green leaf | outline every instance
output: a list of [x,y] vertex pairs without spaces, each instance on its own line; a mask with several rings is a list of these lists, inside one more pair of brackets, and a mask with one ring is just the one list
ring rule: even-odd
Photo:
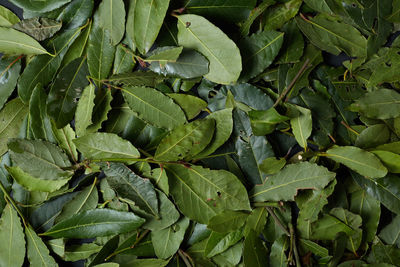
[[83,89],[82,95],[77,105],[76,111],[75,114],[75,126],[76,132],[78,136],[83,136],[86,134],[86,130],[92,123],[92,114],[94,109],[95,103],[94,104],[95,96],[95,87],[92,83],[88,86],[84,88],[86,89]]
[[154,89],[146,87],[137,87],[125,87],[122,89],[124,97],[129,107],[137,114],[139,118],[144,120],[155,126],[165,128],[170,130],[185,123],[186,121],[185,114],[179,106],[173,102],[173,100],[160,92]]
[[176,61],[181,53],[182,53],[183,47],[179,47],[167,46],[165,47],[160,47],[148,53],[146,59],[144,59],[144,61],[150,64],[152,64],[159,65],[163,67],[169,62],[176,62]]
[[245,37],[246,36],[249,34],[250,30],[251,27],[255,20],[265,12],[268,7],[276,3],[275,2],[274,0],[266,0],[261,3],[255,8],[251,11],[249,17],[240,25],[240,29],[239,29],[241,36]]
[[34,38],[34,39],[38,41],[42,41],[51,37],[57,32],[61,29],[62,23],[51,19],[45,18],[40,18],[36,17],[36,18],[25,19],[12,26],[15,29],[21,32],[23,32]]
[[154,250],[158,258],[165,259],[169,258],[171,256],[176,253],[180,246],[184,238],[185,232],[188,227],[190,222],[188,218],[184,217],[177,222],[173,225],[165,229],[151,232],[151,239],[153,243]]
[[355,112],[359,112],[364,115],[370,118],[381,119],[388,119],[398,117],[400,116],[400,94],[395,91],[391,89],[380,89],[375,91],[366,93],[363,97],[360,98],[354,103],[350,106],[351,110]]
[[108,133],[91,133],[73,140],[74,143],[79,151],[88,159],[94,160],[109,161],[120,161],[128,163],[133,163],[135,158],[139,158],[140,154],[138,150],[128,141],[123,139],[116,134]]
[[73,129],[72,129],[70,125],[65,126],[64,128],[58,129],[57,128],[53,122],[52,127],[53,133],[56,140],[58,144],[68,155],[74,162],[77,162],[78,157],[78,153],[76,149],[76,147],[72,140],[76,138],[75,133]]
[[388,142],[390,137],[390,132],[387,126],[383,124],[376,124],[370,126],[363,130],[362,131],[357,137],[355,143],[356,146],[361,148],[365,148],[374,147]]
[[133,38],[136,45],[138,49],[141,54],[146,54],[152,46],[159,32],[161,27],[169,5],[169,0],[155,0],[151,1],[135,1],[134,14],[134,18],[133,18],[135,26],[133,32],[134,33]]
[[311,111],[308,109],[298,106],[293,106],[296,112],[297,111],[298,112],[297,116],[291,118],[290,121],[293,133],[298,144],[306,150],[307,148],[307,140],[311,134],[312,130],[312,120]]
[[53,80],[54,76],[61,65],[64,56],[70,46],[80,33],[80,28],[67,31],[59,35],[49,42],[48,46],[54,49],[54,56],[44,55],[40,55],[32,59],[25,69],[21,75],[18,81],[18,94],[24,103],[28,103],[32,92],[37,83],[41,83],[44,87]]
[[12,204],[7,204],[5,207],[0,220],[0,237],[3,241],[0,245],[0,263],[2,266],[19,267],[23,264],[25,256],[25,242],[23,230],[20,220],[17,213],[11,205]]
[[280,29],[285,33],[284,41],[281,50],[282,51],[279,56],[277,60],[277,64],[291,63],[298,62],[301,57],[303,53],[304,45],[304,40],[302,35],[296,24],[295,20],[291,20]]
[[275,174],[281,170],[286,164],[286,162],[285,158],[277,159],[274,157],[271,157],[264,159],[260,165],[259,164],[259,169],[264,173],[271,174]]
[[51,143],[45,141],[37,140],[9,139],[8,146],[13,163],[13,164],[19,167],[24,171],[35,177],[39,177],[45,180],[60,180],[68,178],[72,176],[72,172],[63,169],[72,166],[66,155],[58,147]]
[[76,214],[69,218],[57,224],[41,235],[50,236],[56,238],[62,237],[67,238],[89,238],[125,233],[136,229],[145,222],[144,220],[132,213],[115,211],[116,210],[104,209],[97,209],[86,211]]
[[110,33],[111,37],[111,44],[114,46],[118,44],[121,40],[124,34],[125,30],[125,11],[124,4],[123,0],[103,0],[100,4],[97,11],[95,19],[99,19],[98,24],[102,29],[106,30]]
[[0,26],[3,27],[10,27],[14,24],[18,23],[20,20],[17,15],[16,15],[10,10],[3,6],[0,6]]
[[[63,28],[68,29],[72,29],[83,26],[87,21],[92,14],[93,9],[94,5],[94,0],[83,0],[81,1],[73,1],[64,8],[57,18],[57,20],[62,21],[63,25]],[[79,57],[82,55],[78,56]]]
[[267,220],[268,213],[266,209],[264,208],[255,208],[247,218],[247,220],[244,229],[244,236],[248,236],[252,230],[253,231],[257,234],[260,234],[264,228],[265,225]]
[[[21,68],[21,64],[18,58],[12,57],[7,57],[3,56],[0,60],[0,110],[2,109],[7,100],[15,89]],[[1,10],[1,5],[0,8]]]
[[115,55],[114,63],[113,68],[113,74],[117,74],[128,73],[132,72],[133,69],[136,63],[134,58],[133,57],[133,52],[126,48],[124,44],[119,44],[117,47]]
[[54,192],[59,189],[67,183],[70,179],[70,178],[54,180],[41,179],[41,177],[34,177],[20,168],[16,166],[12,167],[8,167],[6,168],[9,173],[13,178],[19,184],[30,191],[34,191],[49,192],[49,193]]
[[254,134],[254,135],[261,136],[272,133],[275,130],[276,124],[289,120],[290,118],[279,114],[276,110],[277,109],[273,108],[273,107],[267,110],[251,110],[248,114],[250,119],[252,130]]
[[148,72],[136,71],[136,72],[121,74],[114,75],[110,77],[107,81],[117,85],[122,84],[126,86],[136,86],[140,85],[154,87],[164,79],[160,76],[159,75],[152,72]]
[[166,94],[175,101],[182,109],[185,113],[187,119],[190,120],[194,119],[199,113],[207,107],[207,103],[201,99],[197,97],[191,95],[174,93],[169,93],[171,94]]
[[128,199],[132,201],[139,207],[146,212],[154,216],[158,217],[159,213],[158,200],[153,186],[150,180],[142,178],[134,173],[134,172],[124,165],[120,163],[111,163],[109,167],[104,167],[103,169],[106,176],[109,184],[117,193],[121,197]]
[[64,258],[67,261],[73,261],[84,260],[95,253],[99,252],[101,248],[102,247],[93,243],[88,243],[90,244],[72,245],[67,247]]
[[87,133],[92,133],[96,132],[102,127],[102,123],[107,120],[108,114],[108,112],[112,109],[111,104],[111,102],[113,99],[111,92],[111,90],[102,88],[104,89],[101,89],[97,90],[95,99],[94,100],[95,105],[93,110],[92,117],[92,122],[93,122],[86,130]]
[[303,163],[291,164],[289,165],[273,176],[267,178],[264,184],[255,186],[251,192],[251,198],[255,201],[259,202],[268,201],[281,201],[294,200],[294,197],[300,189],[307,189],[311,188],[315,190],[324,188],[327,184],[335,178],[335,173],[330,172],[324,167],[308,162],[301,162]]
[[286,267],[288,259],[285,253],[289,246],[289,241],[287,237],[286,236],[282,236],[274,241],[271,247],[271,251],[269,257],[269,261],[272,267],[273,266]]
[[278,54],[283,42],[284,34],[276,31],[265,31],[254,34],[241,40],[239,44],[239,47],[242,53],[242,58],[243,70],[239,80],[243,81],[247,81],[252,78],[258,75],[270,65]]
[[387,151],[382,151],[376,150],[371,152],[376,155],[385,166],[388,170],[389,172],[394,173],[400,173],[400,155]]
[[46,105],[47,95],[44,90],[42,86],[38,84],[33,91],[31,97],[29,104],[30,126],[32,134],[35,139],[41,139],[53,142],[54,138],[52,132],[52,127],[50,119],[47,114]]
[[31,266],[46,267],[59,266],[51,255],[49,255],[49,251],[45,244],[42,240],[34,231],[30,226],[26,227],[25,228],[25,233],[27,241],[27,255]]
[[86,187],[81,191],[71,200],[64,206],[60,214],[56,217],[55,222],[56,223],[60,222],[68,218],[69,218],[73,215],[84,211],[91,210],[96,208],[99,200],[98,193],[96,186],[97,178],[91,186]]
[[169,264],[169,260],[155,259],[135,259],[127,262],[126,261],[126,265],[122,265],[121,267],[125,267],[123,266],[130,267],[163,267]]
[[377,178],[384,177],[387,173],[387,169],[374,154],[368,152],[356,147],[348,146],[342,147],[335,147],[328,150],[322,155],[327,157],[337,162],[342,164],[364,176],[371,178]]
[[161,168],[156,168],[152,169],[152,176],[149,178],[152,179],[156,186],[160,188],[165,194],[169,195],[169,189],[168,178],[165,170]]
[[320,14],[311,19],[308,19],[296,17],[297,24],[303,33],[311,42],[313,44],[323,50],[336,55],[343,51],[348,55],[354,57],[365,57],[367,52],[367,42],[357,29],[343,22],[332,16]]
[[195,120],[195,121],[178,127],[173,130],[165,137],[161,141],[157,148],[154,159],[162,161],[177,161],[185,158],[189,159],[192,158],[200,152],[210,143],[214,133],[215,121],[210,119],[206,119],[204,120]]
[[39,2],[35,0],[11,0],[9,1],[24,10],[34,11],[39,12],[46,12],[51,11],[64,5],[65,4],[70,2],[72,0],[53,0],[39,1]]
[[[208,223],[209,219],[227,209],[232,210],[249,210],[249,206],[248,197],[245,189],[236,176],[224,170],[212,170],[197,166],[192,166],[188,168],[180,165],[169,165],[167,171],[170,187],[170,193],[174,198],[176,204],[183,214],[193,220],[203,223]],[[194,204],[197,208],[193,209]]]
[[248,214],[243,212],[226,210],[227,211],[221,212],[223,213],[218,214],[210,219],[207,226],[210,229],[216,232],[223,233],[231,232],[236,230],[240,228],[245,222],[248,217]]
[[265,15],[264,26],[265,24],[264,30],[275,30],[280,28],[288,21],[295,16],[298,12],[303,1],[299,0],[289,0],[291,1],[286,1],[286,3],[282,3],[271,8],[265,12],[264,17]]
[[380,231],[379,236],[386,244],[395,245],[398,247],[400,246],[400,216],[396,216],[391,222]]
[[268,262],[267,251],[262,242],[257,233],[252,230],[251,230],[245,239],[243,251],[243,259],[245,266],[249,266],[260,267],[264,266],[265,263]]
[[214,152],[228,140],[231,135],[233,127],[232,109],[228,108],[214,112],[207,116],[205,120],[215,120],[216,124],[214,135],[211,141],[204,150],[195,156],[196,160],[207,156]]
[[100,83],[99,81],[108,78],[112,67],[115,52],[116,48],[111,44],[111,37],[109,31],[100,27],[99,25],[93,24],[89,37],[88,43],[87,54],[87,63],[90,75],[94,78],[97,86],[99,87]]
[[208,238],[204,253],[205,253],[205,256],[209,258],[221,253],[225,251],[230,247],[234,245],[241,239],[242,239],[243,235],[241,230],[237,230],[232,232],[223,234],[215,232],[212,232],[209,238]]
[[222,19],[229,22],[235,23],[240,22],[246,19],[249,15],[251,11],[256,5],[256,0],[229,0],[231,1],[221,0],[208,1],[200,0],[190,0],[185,6],[185,11],[212,19],[219,20],[217,19]]
[[5,106],[0,112],[0,121],[2,122],[0,125],[0,155],[2,156],[7,150],[7,139],[15,137],[19,133],[22,123],[28,112],[28,107],[23,104],[19,98],[17,98],[8,102]]
[[71,45],[64,57],[62,62],[62,66],[66,66],[67,65],[72,61],[78,58],[85,56],[85,55],[87,51],[89,35],[91,31],[92,26],[92,22],[91,21],[86,25],[82,27],[85,27],[83,31],[81,33],[74,41]]
[[47,50],[40,45],[37,41],[28,35],[24,33],[11,28],[0,27],[0,51],[8,55],[18,55],[22,54],[31,55],[35,55],[46,54],[51,55]]
[[242,69],[241,58],[239,50],[234,42],[230,39],[218,28],[202,17],[195,15],[183,15],[177,16],[178,20],[178,36],[179,44],[187,48],[195,49],[204,55],[209,61],[209,73],[204,76],[206,78],[211,81],[223,84],[228,84],[233,83],[238,79]]

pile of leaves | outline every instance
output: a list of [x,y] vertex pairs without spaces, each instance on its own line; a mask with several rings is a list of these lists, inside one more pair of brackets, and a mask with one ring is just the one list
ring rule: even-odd
[[[400,39],[394,34],[400,23],[400,0],[170,0],[8,0],[23,10],[23,19],[0,5],[0,125],[0,266],[65,266],[79,260],[86,266],[303,266],[400,266]],[[345,60],[336,67],[326,63],[338,54]]]

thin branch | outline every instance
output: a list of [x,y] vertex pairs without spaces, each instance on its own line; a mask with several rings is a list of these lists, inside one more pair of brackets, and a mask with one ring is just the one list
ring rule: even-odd
[[290,233],[280,220],[276,215],[271,207],[265,207],[270,215],[272,216],[276,224],[284,231],[286,235],[290,237]]

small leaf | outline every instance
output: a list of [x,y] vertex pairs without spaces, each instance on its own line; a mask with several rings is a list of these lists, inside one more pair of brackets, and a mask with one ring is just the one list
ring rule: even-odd
[[279,172],[271,177],[267,177],[266,181],[261,185],[254,186],[250,196],[255,201],[261,202],[266,201],[281,201],[294,200],[294,197],[300,189],[322,189],[331,181],[335,178],[335,173],[330,172],[325,168],[309,162],[301,162],[303,163],[291,164],[287,166]]
[[82,212],[74,215],[71,217],[57,224],[41,235],[46,236],[50,236],[56,238],[62,237],[67,238],[90,238],[115,234],[125,233],[136,229],[145,222],[144,220],[132,213],[115,211],[116,210],[104,209],[96,209]]
[[364,176],[372,178],[377,178],[384,177],[387,173],[387,169],[374,154],[368,152],[356,147],[348,146],[342,147],[335,147],[330,149],[323,155],[339,163],[341,163]]
[[4,241],[0,243],[0,265],[3,266],[18,267],[22,266],[24,261],[25,255],[25,241],[24,236],[23,229],[21,225],[20,219],[11,204],[7,204],[5,207],[0,220],[0,238]]
[[3,6],[0,6],[0,26],[3,27],[10,27],[14,24],[18,23],[20,20],[17,15],[16,15],[10,10]]
[[28,35],[11,28],[0,27],[0,51],[8,55],[18,55],[22,54],[31,55],[35,55],[46,54],[51,55],[47,50],[40,45],[37,41]]
[[25,19],[12,26],[13,28],[21,32],[24,32],[38,41],[42,41],[47,39],[53,36],[57,32],[61,29],[62,23],[51,19],[45,18],[40,18],[37,17],[33,18]]
[[[3,56],[0,60],[0,110],[2,109],[7,100],[15,89],[21,68],[21,64],[19,58],[11,57],[7,57]],[[1,11],[2,6],[0,6]],[[0,18],[1,21],[1,15]]]
[[138,150],[128,141],[123,139],[116,134],[108,133],[91,133],[73,140],[74,143],[79,151],[88,159],[94,160],[111,161],[120,161],[128,163],[133,163],[132,159],[139,158],[140,154]]
[[74,131],[69,124],[63,128],[59,129],[54,125],[54,122],[52,125],[53,134],[58,144],[69,156],[74,162],[77,162],[78,157],[78,153],[76,149],[76,147],[72,140],[75,139],[75,133]]
[[88,127],[88,126],[92,124],[92,115],[95,104],[94,102],[95,96],[95,87],[92,83],[88,86],[84,88],[82,95],[77,105],[76,111],[75,114],[75,127],[77,135],[78,136],[84,136]]

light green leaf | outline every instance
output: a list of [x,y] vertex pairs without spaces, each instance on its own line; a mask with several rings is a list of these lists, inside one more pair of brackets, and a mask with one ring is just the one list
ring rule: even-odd
[[307,140],[310,135],[311,135],[312,129],[312,120],[311,111],[308,109],[298,106],[292,106],[299,112],[297,116],[290,119],[290,122],[294,136],[299,145],[303,147],[305,149],[307,149]]
[[276,124],[289,120],[290,118],[279,114],[274,107],[271,108],[267,110],[252,110],[248,112],[249,117],[250,119],[252,130],[254,134],[254,135],[261,136],[272,133],[275,129]]
[[303,33],[311,42],[313,44],[323,50],[336,55],[343,51],[348,55],[354,57],[365,57],[367,52],[367,41],[357,29],[341,21],[334,17],[323,14],[320,14],[311,19],[308,19],[296,17],[296,22]]
[[125,233],[136,229],[145,222],[143,219],[130,212],[123,212],[107,209],[97,209],[86,211],[76,214],[69,218],[57,224],[41,235],[45,236],[49,236],[57,238],[61,237],[68,238],[90,238]]
[[8,143],[8,147],[10,151],[10,155],[14,165],[19,167],[24,171],[35,177],[39,177],[45,180],[60,180],[68,178],[72,176],[72,171],[68,171],[63,169],[72,166],[66,155],[55,145],[46,141],[36,140],[10,139]]
[[151,88],[134,86],[136,87],[125,87],[122,89],[123,95],[131,110],[137,113],[138,117],[146,121],[155,126],[165,128],[170,130],[185,123],[186,119],[185,114],[179,106],[173,102],[173,100],[160,92]]
[[25,19],[12,26],[12,28],[25,33],[32,37],[38,41],[42,41],[47,39],[51,37],[57,32],[61,29],[62,23],[48,18],[42,18],[36,17],[34,18]]
[[275,174],[281,170],[286,164],[286,162],[285,158],[276,159],[275,157],[271,157],[264,159],[260,165],[259,164],[259,168],[263,173],[270,174]]
[[7,151],[7,140],[14,137],[18,135],[22,123],[28,112],[28,107],[23,104],[19,98],[17,98],[8,102],[5,106],[0,112],[0,121],[2,122],[0,125],[0,157]]
[[223,233],[231,232],[236,230],[240,228],[245,222],[248,217],[248,214],[243,212],[226,210],[227,211],[221,212],[223,213],[218,214],[210,219],[207,226],[210,229],[216,232]]
[[117,47],[115,55],[114,63],[113,68],[113,74],[120,74],[133,72],[132,71],[136,63],[135,58],[134,60],[133,52],[123,44],[119,44]]
[[286,167],[276,174],[267,178],[264,184],[255,186],[249,195],[253,200],[258,202],[269,201],[281,201],[294,200],[294,197],[300,189],[307,189],[311,188],[315,190],[324,188],[327,184],[335,178],[335,173],[328,171],[326,168],[313,163],[305,162],[287,165]]
[[82,95],[77,105],[76,111],[75,114],[75,126],[76,132],[78,137],[84,136],[88,127],[88,126],[92,124],[92,115],[95,104],[94,102],[95,96],[95,87],[92,83],[88,86],[84,88]]
[[111,37],[111,42],[113,46],[117,45],[121,40],[124,34],[125,30],[125,11],[124,4],[123,0],[104,0],[100,3],[95,19],[99,19],[98,24],[102,29],[106,30],[110,33]]
[[73,140],[73,141],[77,148],[87,159],[109,161],[122,161],[127,163],[131,163],[135,162],[131,159],[139,158],[140,154],[138,150],[128,141],[123,139],[116,134],[108,133],[102,133],[91,133]]
[[95,99],[94,100],[95,105],[93,110],[92,117],[92,122],[93,122],[86,130],[87,133],[92,133],[96,132],[102,127],[102,123],[107,120],[108,116],[108,112],[112,109],[111,104],[111,102],[113,99],[111,92],[111,90],[102,88],[97,90]]
[[35,39],[26,34],[11,28],[0,27],[0,51],[8,55],[18,55],[22,54],[31,55],[35,55],[46,54],[51,55],[47,50],[40,45]]
[[159,217],[159,213],[158,200],[153,186],[150,180],[142,178],[134,173],[134,172],[124,165],[120,163],[110,163],[109,168],[108,166],[103,168],[104,172],[107,177],[107,180],[109,184],[115,191],[119,196],[130,200],[134,202],[136,206],[137,206],[146,212],[156,217]]
[[242,67],[240,52],[235,43],[230,39],[218,28],[201,16],[193,15],[183,15],[177,16],[178,20],[178,36],[179,44],[187,48],[195,49],[208,58],[209,62],[209,73],[203,76],[209,80],[217,83],[226,84],[234,83],[239,77]]
[[209,238],[208,238],[204,253],[206,257],[212,257],[225,251],[229,248],[237,243],[243,236],[243,234],[241,230],[236,230],[238,231],[235,231],[223,234],[222,233],[212,232]]
[[210,119],[203,120],[196,120],[192,122],[178,127],[173,130],[165,137],[161,141],[157,148],[155,155],[155,160],[166,161],[175,161],[180,160],[185,158],[190,159],[197,154],[203,150],[210,142],[213,136],[215,124],[215,121]]
[[[204,224],[208,223],[209,219],[225,210],[250,210],[247,193],[245,188],[235,175],[224,170],[212,170],[197,166],[191,166],[187,168],[181,165],[168,165],[167,171],[170,187],[170,193],[174,198],[176,204],[183,214],[191,219]],[[193,209],[194,205],[197,208]]]
[[151,239],[153,243],[154,250],[158,258],[165,259],[169,258],[171,256],[176,253],[180,246],[184,238],[185,232],[188,227],[190,222],[188,218],[184,217],[177,222],[173,225],[165,229],[157,231],[151,231]]
[[151,1],[135,1],[134,13],[133,20],[135,26],[133,30],[133,39],[138,49],[141,54],[146,54],[152,46],[159,32],[165,17],[169,4],[169,0],[153,0]]
[[[21,68],[21,64],[18,58],[2,56],[0,60],[0,110],[2,109],[7,100],[15,89]],[[0,9],[1,10],[2,5]]]
[[267,210],[264,208],[255,208],[247,218],[247,220],[244,229],[244,235],[247,236],[253,230],[256,234],[260,234],[264,228],[265,225],[267,220],[268,214]]
[[75,139],[75,133],[71,126],[69,124],[63,128],[59,129],[54,125],[54,122],[52,125],[53,134],[58,144],[69,156],[74,162],[77,162],[78,157],[78,153],[76,149],[76,147],[72,140]]
[[183,47],[179,47],[168,46],[164,47],[160,47],[148,53],[146,59],[143,60],[151,64],[154,63],[163,67],[169,62],[176,62],[176,61],[181,53],[182,53]]
[[190,120],[194,119],[202,110],[206,108],[208,104],[205,101],[198,97],[186,94],[171,93],[167,94],[167,95],[173,99],[182,109],[185,113],[187,119]]
[[18,23],[20,20],[17,15],[16,15],[10,10],[3,6],[0,6],[0,26],[3,27],[10,27],[14,24]]
[[394,90],[390,89],[380,89],[367,93],[350,106],[351,111],[358,112],[370,118],[379,119],[386,119],[395,118],[400,116],[400,94]]
[[85,57],[79,58],[72,61],[59,72],[50,90],[47,102],[47,110],[49,115],[54,121],[57,128],[64,128],[73,118],[77,104],[77,98],[79,98],[83,89],[89,82],[86,78],[88,74],[88,70]]
[[356,147],[348,146],[344,146],[342,147],[335,147],[328,150],[322,155],[327,157],[337,162],[342,164],[364,176],[371,178],[377,178],[384,177],[387,173],[387,169],[374,154],[368,152]]
[[72,245],[67,247],[64,258],[67,261],[73,261],[84,260],[95,253],[99,252],[102,247],[93,243],[88,243],[90,244]]
[[383,151],[375,150],[371,152],[376,155],[385,166],[388,170],[389,172],[394,173],[400,173],[400,155],[387,151]]
[[12,204],[7,204],[4,209],[0,221],[0,237],[2,241],[0,244],[0,265],[10,267],[18,267],[22,266],[24,261],[25,255],[25,242],[23,230],[20,219],[16,211],[11,205]]
[[71,178],[55,180],[49,180],[41,179],[41,177],[34,177],[20,168],[16,166],[12,167],[7,167],[6,169],[18,184],[31,191],[50,192],[48,193],[54,192],[59,189],[67,183]]
[[215,120],[216,124],[214,135],[211,141],[205,149],[195,156],[196,159],[200,159],[200,158],[208,156],[214,152],[222,145],[228,140],[231,135],[233,127],[232,110],[233,109],[229,108],[214,112],[207,116],[206,119]]
[[34,231],[30,226],[26,227],[25,228],[25,233],[27,241],[27,255],[31,266],[46,267],[54,267],[58,266],[54,259],[50,254],[49,256],[49,251],[45,244],[42,240]]
[[242,54],[242,58],[243,70],[239,80],[243,81],[247,81],[252,78],[256,76],[266,69],[273,61],[278,54],[282,45],[284,37],[284,33],[282,33],[275,31],[262,31],[264,32],[257,33],[245,38],[240,41],[239,46]]
[[168,178],[165,170],[161,168],[156,168],[152,169],[152,176],[149,178],[152,179],[155,185],[162,190],[165,194],[169,195],[169,189]]

